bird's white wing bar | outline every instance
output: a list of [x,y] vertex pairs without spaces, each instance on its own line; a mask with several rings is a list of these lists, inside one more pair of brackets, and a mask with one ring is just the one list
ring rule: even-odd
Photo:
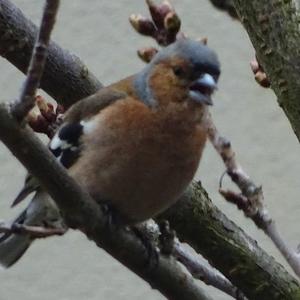
[[83,125],[80,123],[68,123],[63,125],[55,135],[50,143],[49,148],[52,153],[57,157],[60,162],[64,167],[68,168],[75,162],[79,155],[80,151],[80,138],[83,133]]

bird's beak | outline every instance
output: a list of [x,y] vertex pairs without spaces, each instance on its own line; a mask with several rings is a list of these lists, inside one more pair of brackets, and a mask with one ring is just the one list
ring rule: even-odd
[[213,103],[211,97],[212,93],[216,90],[217,86],[217,82],[216,81],[210,74],[206,73],[199,78],[192,83],[189,89],[189,97],[196,102],[199,103],[207,105],[212,105]]

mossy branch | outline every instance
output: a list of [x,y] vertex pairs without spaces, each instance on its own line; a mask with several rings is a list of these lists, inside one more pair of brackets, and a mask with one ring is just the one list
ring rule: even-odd
[[[256,243],[231,222],[212,204],[204,190],[198,185],[194,185],[177,204],[163,215],[169,219],[174,229],[176,229],[181,239],[190,243],[224,274],[251,299],[300,299],[300,285],[283,268],[257,246]],[[48,58],[44,75],[40,86],[59,102],[68,105],[96,91],[101,85],[80,61],[69,54],[54,43],[50,43]],[[34,25],[23,16],[21,12],[7,0],[2,0],[0,4],[0,54],[4,56],[12,63],[22,71],[26,71],[33,46],[33,37],[36,31]],[[2,107],[3,118],[7,113],[6,109]]]

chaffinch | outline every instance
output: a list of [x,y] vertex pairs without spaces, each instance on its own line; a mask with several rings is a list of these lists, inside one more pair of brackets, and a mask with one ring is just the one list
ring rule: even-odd
[[[85,187],[96,201],[107,201],[118,213],[124,225],[132,225],[155,216],[173,204],[185,190],[196,172],[206,140],[206,129],[203,123],[208,110],[208,105],[212,104],[211,95],[216,88],[220,71],[220,67],[216,54],[204,44],[188,39],[181,39],[157,53],[150,63],[139,73],[101,90],[73,105],[65,115],[63,123],[49,144],[49,149],[68,170],[69,174]],[[14,204],[19,202],[32,192],[36,192],[29,206],[14,222],[31,225],[65,226],[52,198],[38,185],[38,181],[29,176],[24,188],[16,199]],[[26,235],[4,234],[0,239],[0,263],[7,267],[16,262],[32,242],[32,237]]]

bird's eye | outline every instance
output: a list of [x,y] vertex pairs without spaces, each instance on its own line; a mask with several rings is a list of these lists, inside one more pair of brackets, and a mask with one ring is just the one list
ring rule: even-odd
[[174,66],[173,69],[174,74],[177,76],[182,76],[184,73],[184,71],[182,67],[180,66]]

